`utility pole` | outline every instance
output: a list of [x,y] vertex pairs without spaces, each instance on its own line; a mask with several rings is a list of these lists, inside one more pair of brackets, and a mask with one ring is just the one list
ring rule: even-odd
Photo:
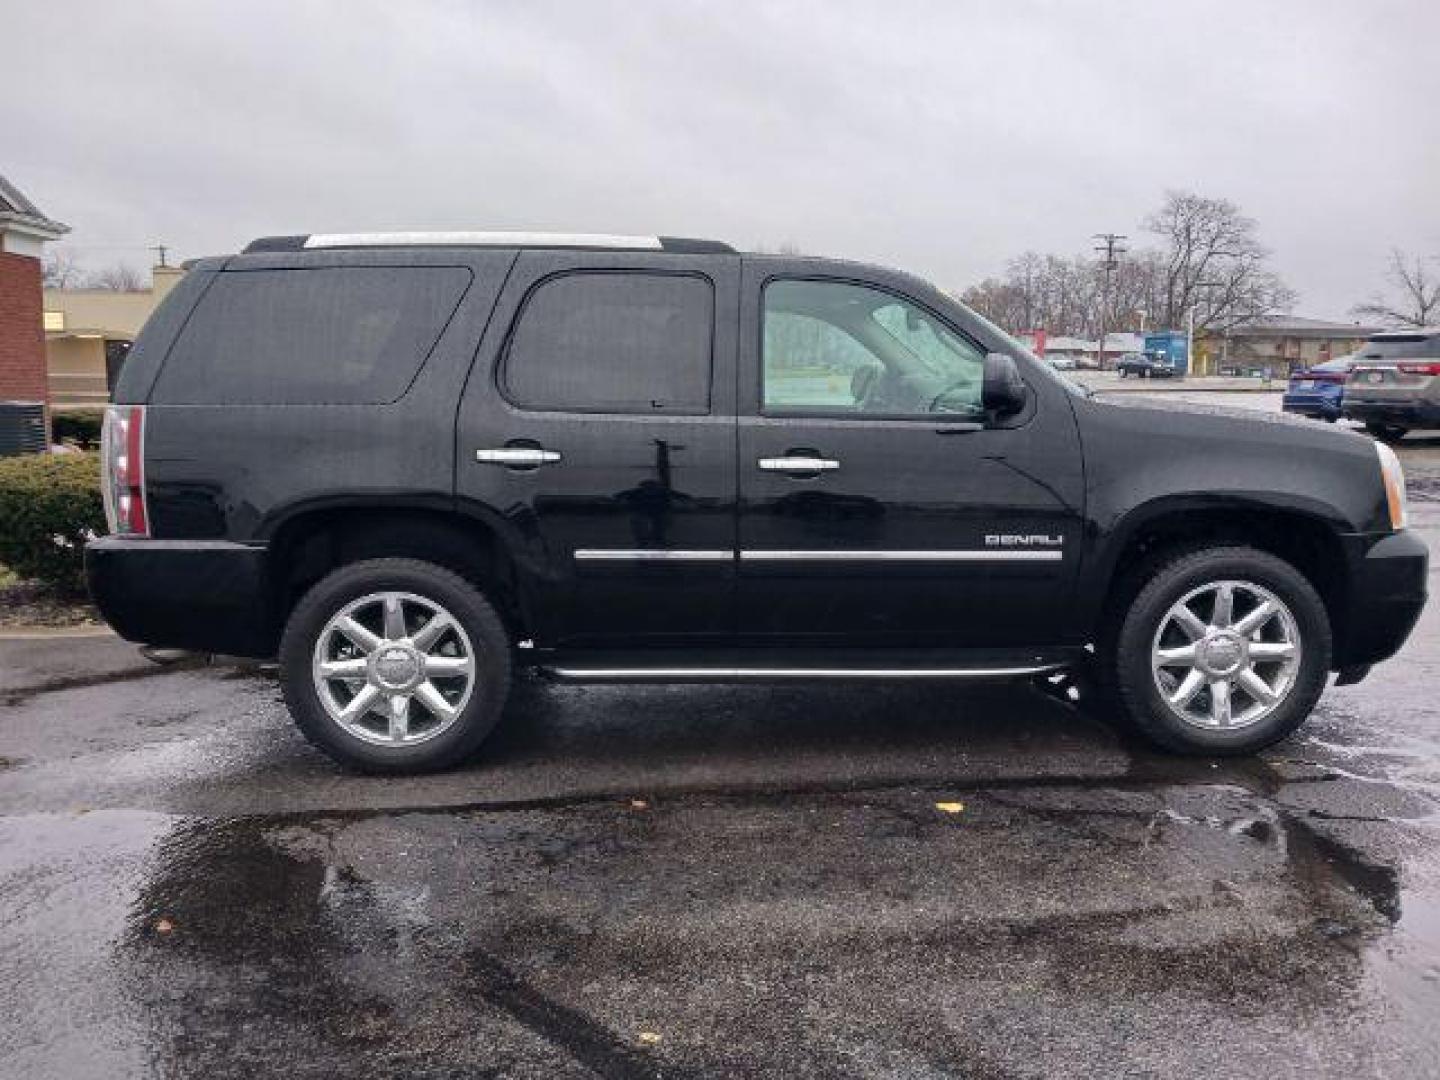
[[1093,249],[1104,256],[1102,293],[1100,298],[1099,331],[1097,361],[1101,370],[1105,368],[1105,346],[1107,334],[1107,319],[1111,278],[1118,256],[1128,250],[1120,244],[1126,238],[1125,234],[1107,233],[1094,234],[1094,239],[1101,242]]
[[169,248],[165,245],[159,244],[150,247],[149,249],[158,253],[158,268],[168,268],[167,255]]

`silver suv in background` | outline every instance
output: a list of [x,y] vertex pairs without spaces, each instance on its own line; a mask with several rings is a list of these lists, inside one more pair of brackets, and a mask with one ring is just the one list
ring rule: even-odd
[[1371,434],[1386,441],[1397,441],[1414,429],[1440,429],[1440,327],[1374,334],[1362,347],[1346,381],[1342,412],[1345,417],[1362,422]]

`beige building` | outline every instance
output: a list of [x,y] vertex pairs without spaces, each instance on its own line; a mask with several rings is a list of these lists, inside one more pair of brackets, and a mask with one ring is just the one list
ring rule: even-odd
[[152,271],[153,288],[136,292],[84,289],[45,289],[43,293],[43,320],[51,408],[101,407],[108,402],[115,377],[127,351],[150,314],[185,272],[179,267],[155,267]]
[[1234,328],[1224,335],[1208,336],[1197,340],[1194,374],[1217,374],[1227,370],[1269,369],[1278,377],[1354,352],[1372,334],[1380,328],[1351,323],[1341,323],[1287,315],[1276,315]]

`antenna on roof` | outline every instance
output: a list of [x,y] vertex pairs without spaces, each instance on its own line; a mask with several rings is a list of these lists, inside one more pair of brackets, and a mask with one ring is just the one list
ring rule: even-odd
[[169,249],[166,245],[160,244],[149,246],[149,250],[157,252],[158,256],[158,268],[168,268],[167,255]]

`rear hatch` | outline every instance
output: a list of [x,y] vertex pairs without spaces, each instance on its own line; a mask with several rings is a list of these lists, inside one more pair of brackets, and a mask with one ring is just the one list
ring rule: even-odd
[[1378,334],[1371,337],[1362,348],[1346,383],[1347,400],[1402,403],[1440,400],[1440,335],[1440,331],[1422,330]]

